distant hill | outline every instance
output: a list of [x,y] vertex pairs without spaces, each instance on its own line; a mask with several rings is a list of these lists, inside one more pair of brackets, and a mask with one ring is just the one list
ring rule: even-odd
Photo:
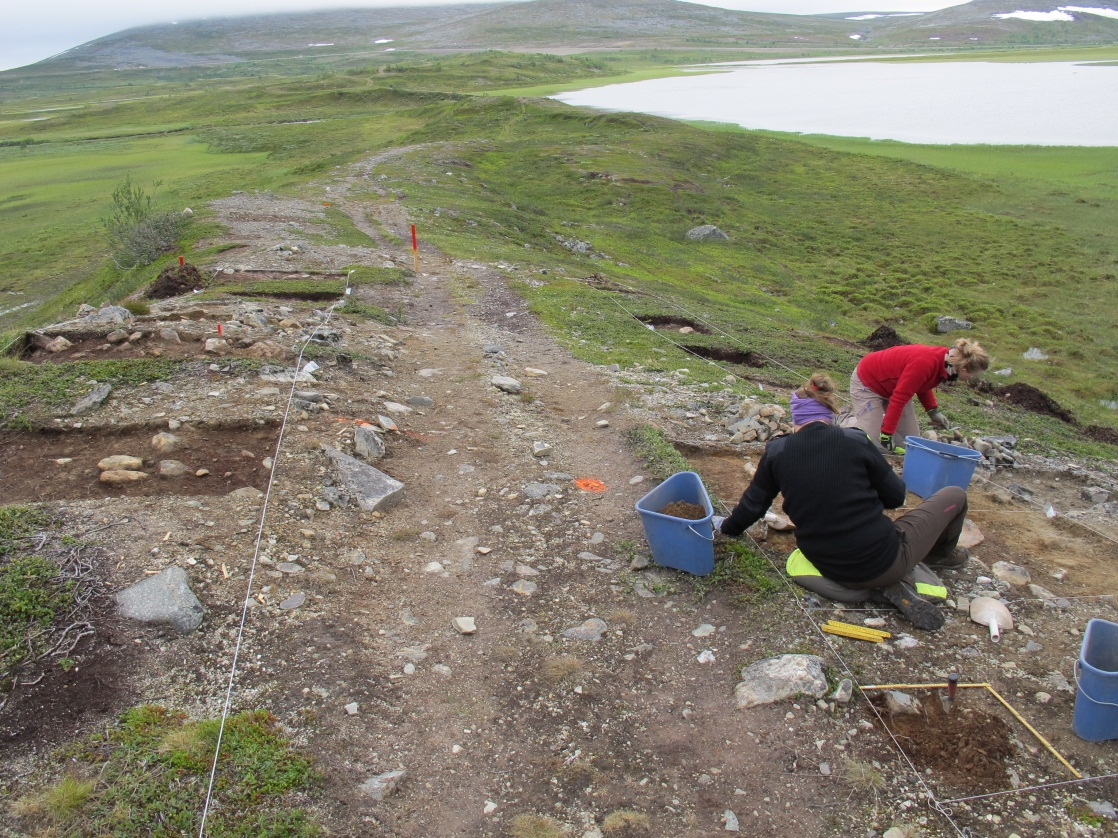
[[978,46],[1092,45],[1118,43],[1118,19],[1082,12],[1071,13],[1073,20],[1043,21],[996,17],[1025,7],[1036,12],[1055,12],[1061,4],[1050,1],[1021,3],[1017,0],[979,0],[935,12],[911,15],[872,11],[808,16],[733,11],[672,0],[530,0],[526,2],[342,10],[210,19],[130,29],[90,42],[34,66],[40,69],[178,67],[352,51],[373,54],[395,51],[456,52],[473,50],[552,51],[652,48],[726,48],[887,49]]

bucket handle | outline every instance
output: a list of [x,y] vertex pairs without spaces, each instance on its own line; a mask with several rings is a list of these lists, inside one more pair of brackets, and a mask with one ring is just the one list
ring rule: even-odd
[[1078,690],[1086,698],[1090,701],[1095,704],[1107,706],[1118,707],[1116,703],[1097,700],[1090,696],[1083,688],[1080,682],[1080,668],[1082,661],[1076,659],[1074,667],[1074,679]]
[[976,461],[982,458],[980,453],[978,457],[960,455],[949,452],[940,451],[936,449],[921,445],[917,441],[909,442],[906,438],[905,442],[908,447],[914,447],[924,451],[945,457],[969,461]]
[[713,542],[714,538],[713,534],[709,538],[702,533],[697,531],[693,526],[687,524],[687,528],[693,533],[707,541]]

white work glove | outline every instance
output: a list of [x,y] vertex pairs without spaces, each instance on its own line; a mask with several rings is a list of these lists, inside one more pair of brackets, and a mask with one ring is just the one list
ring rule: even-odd
[[720,532],[722,524],[726,520],[726,516],[714,515],[712,518],[712,525],[715,532]]

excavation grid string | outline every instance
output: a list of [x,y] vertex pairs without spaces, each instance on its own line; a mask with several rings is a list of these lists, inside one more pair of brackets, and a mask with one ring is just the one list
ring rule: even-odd
[[[223,736],[230,709],[236,675],[252,593],[255,573],[259,558],[266,519],[275,478],[279,468],[284,438],[305,351],[314,338],[330,321],[338,302],[334,302],[327,310],[322,323],[314,327],[301,346],[293,369],[292,382],[287,399],[277,441],[275,446],[272,466],[263,502],[238,630],[226,688],[219,728],[198,835],[202,838],[205,834],[206,821],[211,807],[216,774]],[[350,281],[353,271],[349,271],[346,279],[345,296],[351,295]]]

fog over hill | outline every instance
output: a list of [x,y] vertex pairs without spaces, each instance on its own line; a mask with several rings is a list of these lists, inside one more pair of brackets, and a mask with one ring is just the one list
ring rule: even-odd
[[[564,52],[599,49],[650,48],[910,48],[976,46],[1094,45],[1118,43],[1118,16],[1100,3],[1095,13],[1079,11],[1095,6],[1069,7],[1047,0],[1022,4],[1014,0],[980,0],[918,15],[871,11],[821,15],[794,15],[736,11],[673,0],[531,0],[524,2],[352,9],[211,19],[128,29],[74,48],[34,67],[168,67],[319,53],[448,52],[489,49]],[[1012,15],[1023,10],[1039,13],[1032,19]]]

